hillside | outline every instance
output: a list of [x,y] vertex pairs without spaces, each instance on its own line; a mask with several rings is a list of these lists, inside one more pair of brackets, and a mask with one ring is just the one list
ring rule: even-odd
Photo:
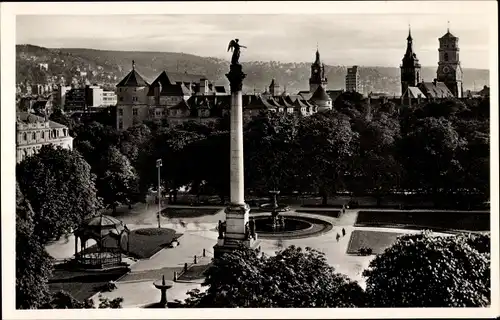
[[[64,77],[64,82],[69,83],[85,77],[89,83],[99,83],[113,88],[131,68],[132,60],[135,60],[136,68],[146,79],[152,81],[162,70],[204,74],[217,84],[228,84],[224,75],[229,68],[229,54],[228,61],[209,57],[202,57],[184,53],[164,52],[144,52],[108,51],[89,49],[51,49],[30,45],[16,45],[17,84],[27,80],[33,83],[61,82],[60,76]],[[310,67],[314,53],[311,53],[311,62],[285,63],[275,61],[265,62],[261,61],[241,62],[246,75],[244,90],[251,93],[254,89],[259,92],[264,90],[273,78],[290,93],[308,89],[308,81],[310,74]],[[396,95],[400,93],[400,71],[398,67],[366,67],[360,66],[360,73],[361,82],[365,92],[387,92]],[[464,68],[464,89],[473,89],[475,81],[476,90],[489,83],[489,71],[485,70]],[[325,66],[330,89],[343,89],[347,66]],[[423,79],[427,81],[434,79],[437,67],[422,67]],[[41,70],[39,63],[48,63],[48,70]],[[87,75],[81,76],[81,71]]]

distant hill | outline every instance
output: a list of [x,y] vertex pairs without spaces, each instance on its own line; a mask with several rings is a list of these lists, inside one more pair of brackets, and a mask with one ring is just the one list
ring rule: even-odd
[[[135,60],[136,68],[146,79],[152,81],[163,70],[203,74],[217,84],[229,85],[224,75],[229,70],[229,60],[208,57],[204,57],[183,53],[168,52],[110,51],[87,49],[51,49],[30,45],[16,45],[17,84],[26,81],[36,83],[59,82],[62,75],[65,83],[69,83],[73,78],[78,79],[84,78],[90,83],[100,83],[112,88],[131,70],[132,60]],[[244,91],[251,93],[254,89],[259,93],[269,86],[270,80],[274,77],[282,87],[286,87],[287,92],[294,93],[300,90],[307,90],[311,62],[285,63],[274,61],[260,61],[242,62],[244,71],[247,75],[245,82]],[[360,78],[365,92],[385,92],[396,95],[400,93],[400,71],[398,67],[369,67],[360,66]],[[464,68],[464,89],[471,89],[475,86],[478,90],[484,85],[489,85],[489,70]],[[329,89],[344,89],[347,66],[325,66]],[[435,77],[437,67],[422,67],[423,80],[432,81]],[[39,63],[48,63],[48,70],[41,69]],[[81,71],[87,74],[81,77]]]

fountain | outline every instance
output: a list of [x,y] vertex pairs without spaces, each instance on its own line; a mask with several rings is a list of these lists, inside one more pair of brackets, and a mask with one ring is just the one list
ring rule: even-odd
[[174,283],[171,281],[166,281],[164,276],[163,274],[162,279],[162,281],[158,280],[154,282],[154,286],[161,291],[161,299],[158,305],[158,306],[163,308],[167,308],[167,296],[166,291],[171,288],[173,287]]
[[272,195],[272,202],[260,205],[260,209],[266,210],[270,209],[272,218],[271,223],[271,227],[273,231],[279,231],[277,230],[284,231],[285,229],[285,218],[279,213],[290,211],[290,207],[282,204],[278,204],[277,199],[277,195],[281,192],[278,190],[272,190],[268,192]]
[[332,229],[332,225],[328,222],[321,219],[300,214],[296,212],[292,215],[285,215],[284,213],[292,211],[290,207],[284,204],[279,204],[276,197],[280,194],[280,190],[273,190],[269,192],[271,196],[271,201],[259,206],[262,211],[267,211],[271,212],[271,216],[267,215],[256,215],[252,218],[255,224],[255,229],[261,239],[294,239],[308,237],[318,235],[328,231]]

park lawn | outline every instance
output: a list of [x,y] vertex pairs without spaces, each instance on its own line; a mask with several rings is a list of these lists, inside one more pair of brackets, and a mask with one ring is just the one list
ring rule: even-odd
[[485,212],[435,211],[374,211],[359,211],[356,221],[355,226],[395,227],[415,229],[431,229],[436,231],[455,230],[486,231],[490,229],[490,212]]
[[[128,255],[138,259],[148,259],[162,249],[169,245],[174,240],[179,239],[182,235],[175,232],[175,230],[166,228],[143,228],[130,231],[129,238],[129,250]],[[103,240],[103,245],[110,248],[117,247],[116,240],[108,237]],[[97,244],[85,249],[85,252],[97,252],[98,250]]]
[[49,281],[49,287],[51,292],[55,293],[62,290],[67,292],[73,296],[77,300],[82,301],[89,298],[95,294],[101,291],[102,286],[103,286],[110,281],[116,281],[131,269],[124,267],[110,270],[94,271],[74,271],[61,268],[56,268],[53,272],[51,279]]
[[379,254],[383,252],[387,248],[394,244],[398,237],[404,235],[404,233],[390,232],[373,231],[365,230],[354,230],[351,234],[346,254],[358,254],[360,248],[366,247],[371,248],[373,254]]
[[187,271],[182,273],[178,280],[185,281],[189,281],[203,279],[205,278],[204,272],[212,265],[210,264],[206,264],[204,265],[193,265],[189,267]]
[[162,210],[162,216],[169,218],[192,218],[205,216],[209,215],[213,215],[220,211],[220,208],[195,208],[197,207],[189,208],[168,208],[168,207]]
[[148,228],[146,229],[137,229],[130,232],[129,253],[132,256],[139,259],[145,259],[149,258],[171,243],[172,241],[180,238],[183,234],[177,234],[174,229],[162,228],[161,229],[155,228]]

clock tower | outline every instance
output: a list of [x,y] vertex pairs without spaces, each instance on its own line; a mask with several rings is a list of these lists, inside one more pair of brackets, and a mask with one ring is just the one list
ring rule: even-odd
[[411,34],[411,28],[407,38],[407,47],[406,52],[402,60],[402,63],[400,67],[401,71],[401,78],[402,94],[403,96],[409,87],[416,87],[421,81],[421,66],[417,57],[413,50],[413,40]]
[[315,61],[311,66],[311,76],[309,80],[310,90],[310,94],[314,93],[319,86],[322,86],[326,91],[327,79],[326,77],[325,79],[325,69],[324,64],[321,63],[320,58],[319,50],[317,50],[316,53],[316,57]]
[[451,34],[448,27],[447,33],[443,37],[439,38],[439,59],[437,73],[437,81],[442,82],[446,85],[456,98],[461,98],[463,95],[463,76],[459,56],[459,48],[458,44],[459,38]]

